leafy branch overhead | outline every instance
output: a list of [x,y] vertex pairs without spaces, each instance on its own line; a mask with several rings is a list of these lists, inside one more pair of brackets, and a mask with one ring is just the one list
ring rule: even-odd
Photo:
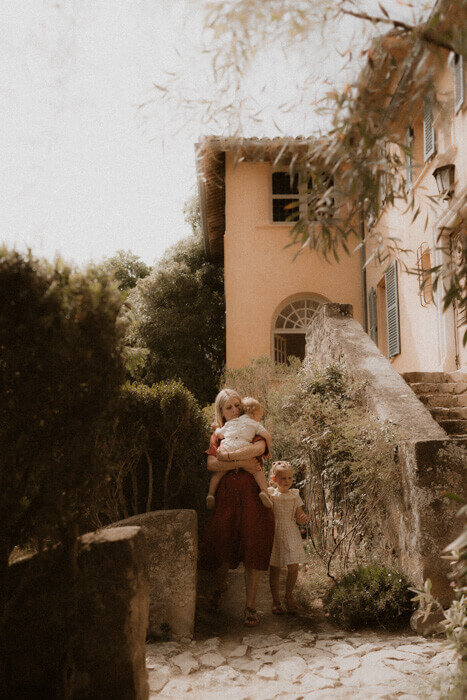
[[[428,101],[442,118],[453,111],[452,103],[436,90],[434,76],[451,51],[461,57],[467,54],[467,0],[441,0],[425,3],[398,2],[405,10],[404,19],[392,15],[385,3],[375,3],[376,13],[367,12],[357,0],[345,0],[339,3],[328,0],[225,0],[203,3],[206,37],[205,53],[210,56],[217,93],[216,98],[202,100],[203,123],[215,123],[221,112],[231,115],[236,106],[239,113],[237,127],[225,144],[237,160],[243,144],[241,111],[248,103],[241,97],[253,59],[264,49],[276,44],[287,50],[315,39],[320,51],[339,24],[350,18],[368,28],[372,37],[371,42],[344,52],[346,74],[355,76],[343,87],[331,87],[316,109],[316,114],[326,119],[328,129],[306,139],[280,138],[282,147],[274,159],[273,166],[288,167],[292,176],[299,171],[312,186],[306,193],[307,215],[295,224],[291,233],[291,243],[298,251],[307,247],[319,252],[327,259],[338,259],[343,253],[350,254],[366,243],[369,264],[372,260],[384,264],[396,256],[406,270],[411,271],[406,253],[398,239],[387,233],[383,235],[376,225],[384,209],[395,207],[414,221],[423,212],[425,229],[440,215],[440,198],[411,187],[407,179],[407,160],[411,162],[417,175],[423,170],[423,163],[416,162],[412,144],[407,142],[407,126],[414,115],[422,112],[424,103]],[[442,256],[442,242],[438,240],[440,264],[432,267],[434,289],[439,286],[445,308],[454,300],[462,305],[467,302],[462,280],[466,277],[465,258],[461,269],[455,269],[449,256]],[[454,227],[460,220],[466,197],[461,195],[452,205],[458,214]],[[263,161],[265,154],[257,151],[256,158]],[[295,106],[286,104],[283,111],[290,111]],[[410,9],[411,21],[405,18]],[[304,100],[304,89],[298,99]],[[256,114],[254,121],[262,121]]]

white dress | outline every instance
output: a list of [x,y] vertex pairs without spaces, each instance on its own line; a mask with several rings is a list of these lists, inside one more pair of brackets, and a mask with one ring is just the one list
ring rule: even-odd
[[273,504],[273,508],[275,519],[275,532],[270,564],[271,566],[282,567],[292,564],[299,563],[304,563],[307,559],[302,542],[301,536],[295,518],[295,513],[297,508],[303,505],[298,489],[290,489],[285,493],[281,493],[277,488],[269,488],[268,491]]
[[268,434],[262,424],[254,420],[247,415],[243,414],[226,422],[222,428],[217,428],[215,432],[216,436],[222,439],[221,445],[223,450],[228,451],[233,451],[252,444],[253,438],[257,435],[264,436]]

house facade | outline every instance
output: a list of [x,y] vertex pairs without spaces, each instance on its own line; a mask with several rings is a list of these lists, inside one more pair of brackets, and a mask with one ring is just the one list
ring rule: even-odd
[[[440,48],[435,52],[419,54],[416,61],[424,60],[424,70],[432,74],[433,92],[429,98],[412,100],[410,91],[406,94],[407,109],[397,109],[388,120],[388,130],[398,135],[401,143],[405,142],[407,150],[399,153],[404,168],[408,200],[413,196],[414,206],[407,210],[406,203],[383,208],[380,216],[373,224],[373,234],[384,239],[389,237],[396,238],[401,249],[410,251],[390,263],[380,264],[370,261],[366,269],[367,301],[370,336],[400,373],[420,370],[450,372],[467,369],[467,348],[462,341],[466,328],[466,307],[456,300],[443,310],[443,296],[449,284],[449,276],[434,288],[431,268],[445,263],[454,270],[465,270],[467,197],[467,113],[464,95],[464,62],[462,57]],[[398,71],[391,92],[396,93],[406,76]],[[417,70],[414,60],[411,70]],[[371,256],[371,245],[366,253]]]
[[[467,113],[464,95],[464,58],[441,48],[426,55],[416,54],[408,64],[415,71],[420,59],[433,77],[434,93],[429,101],[406,100],[408,107],[389,111],[388,134],[397,134],[407,147],[399,153],[410,196],[414,195],[415,208],[407,211],[406,203],[382,208],[377,220],[371,222],[373,236],[366,247],[329,263],[315,252],[290,245],[294,222],[285,220],[301,214],[300,192],[308,184],[291,180],[288,169],[277,167],[288,154],[291,159],[307,146],[306,139],[225,139],[205,136],[196,147],[201,212],[206,249],[210,258],[225,267],[227,368],[237,368],[264,354],[282,363],[288,355],[304,356],[306,329],[315,311],[324,301],[352,305],[354,315],[398,372],[467,371],[467,350],[462,337],[466,329],[466,309],[456,300],[443,310],[443,281],[434,289],[429,269],[448,260],[457,271],[465,267],[467,198]],[[372,255],[372,239],[396,238],[407,253],[378,263]],[[399,48],[387,57],[394,63],[401,63],[392,73],[390,90],[395,95],[407,82],[407,54],[411,48]],[[373,84],[385,79],[375,71],[370,71]],[[443,177],[448,184],[442,189]]]
[[[338,262],[328,263],[315,252],[306,249],[297,254],[297,246],[288,247],[294,223],[286,220],[292,210],[286,208],[294,198],[299,199],[298,187],[291,186],[289,172],[272,167],[278,152],[285,147],[286,141],[281,139],[245,139],[233,146],[222,139],[207,136],[197,147],[201,212],[207,252],[212,260],[224,265],[226,306],[226,364],[228,368],[237,368],[260,356],[267,355],[279,362],[284,361],[289,354],[303,358],[305,351],[305,335],[312,316],[323,302],[352,303],[355,317],[361,322],[363,305],[360,255],[356,252],[349,257],[342,251]],[[297,141],[296,147],[307,146]]]

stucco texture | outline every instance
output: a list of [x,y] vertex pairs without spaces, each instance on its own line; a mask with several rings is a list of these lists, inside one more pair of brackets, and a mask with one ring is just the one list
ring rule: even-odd
[[329,263],[307,248],[294,260],[298,247],[285,248],[290,241],[289,234],[292,224],[271,224],[271,181],[272,165],[267,163],[243,162],[234,165],[227,155],[226,172],[226,230],[224,244],[226,311],[227,368],[242,367],[252,359],[263,355],[272,356],[272,326],[275,315],[288,301],[310,293],[318,300],[352,304],[356,319],[362,321],[362,310],[359,253],[349,257],[343,252],[339,263]]

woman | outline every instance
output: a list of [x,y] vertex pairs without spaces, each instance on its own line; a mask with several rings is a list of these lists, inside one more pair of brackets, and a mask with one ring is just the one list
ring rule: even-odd
[[[217,451],[220,445],[220,439],[213,433],[207,452],[207,467],[209,471],[225,473],[217,490],[215,510],[212,517],[205,530],[202,547],[202,566],[207,569],[217,569],[217,588],[214,598],[215,603],[226,587],[227,571],[243,561],[245,572],[246,600],[244,625],[252,627],[259,623],[259,618],[255,608],[255,601],[259,582],[260,572],[268,569],[274,534],[274,517],[272,511],[264,506],[258,498],[259,488],[253,476],[267,449],[265,440],[259,437],[250,445],[237,452],[235,461],[225,462],[217,459]],[[218,395],[215,404],[216,421],[220,427],[228,421],[239,416],[241,411],[241,399],[236,391],[224,388]]]

